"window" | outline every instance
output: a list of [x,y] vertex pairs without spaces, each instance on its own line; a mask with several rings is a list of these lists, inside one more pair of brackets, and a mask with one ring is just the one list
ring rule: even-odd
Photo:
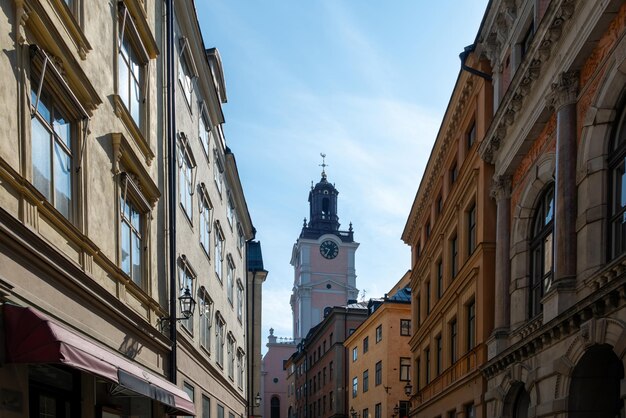
[[363,391],[364,393],[368,391],[369,389],[369,371],[367,370],[366,369],[363,373]]
[[375,385],[378,386],[381,384],[382,384],[382,361],[378,361],[375,366]]
[[352,398],[354,398],[357,396],[358,390],[358,377],[354,377],[352,381]]
[[200,243],[206,255],[210,256],[210,237],[212,221],[213,211],[212,205],[209,199],[208,192],[204,183],[201,183],[200,187],[201,193],[199,200],[200,222]]
[[443,264],[442,259],[439,259],[436,264],[436,288],[437,298],[440,300],[443,294]]
[[440,192],[437,198],[436,203],[436,211],[437,215],[441,214],[441,213],[443,209],[443,198],[441,192]]
[[237,226],[238,243],[238,247],[240,254],[244,254],[243,253],[245,246],[245,241],[244,232],[242,227],[240,223],[238,223]]
[[235,211],[235,207],[232,195],[229,191],[227,199],[227,218],[230,226],[232,227],[234,223]]
[[376,343],[380,342],[382,339],[382,325],[378,325],[376,329]]
[[468,240],[468,256],[470,256],[474,251],[476,247],[476,206],[474,202],[471,206],[467,212],[467,218]]
[[193,216],[192,205],[194,190],[194,176],[196,165],[196,163],[189,146],[187,137],[181,133],[179,143],[179,162],[179,174],[178,178],[179,182],[179,201],[182,208],[187,217],[191,221],[193,221]]
[[145,246],[143,242],[143,232],[144,216],[135,203],[128,192],[129,187],[138,190],[134,184],[128,185],[132,180],[125,173],[122,177],[120,204],[120,227],[121,231],[120,244],[121,268],[132,280],[138,286],[143,287],[143,254]]
[[237,283],[237,317],[240,322],[244,321],[243,320],[243,304],[244,294],[243,296],[244,291],[243,286],[241,282],[238,278]]
[[229,302],[231,306],[233,305],[234,291],[234,263],[231,255],[228,253],[227,260],[227,297]]
[[358,348],[356,347],[354,347],[352,351],[352,361],[355,362],[357,360],[358,356]]
[[419,292],[418,292],[415,299],[416,299],[416,319],[417,325],[421,324],[421,297]]
[[467,346],[468,352],[475,347],[476,316],[475,305],[474,300],[466,306],[467,312]]
[[419,391],[421,387],[420,385],[421,381],[421,366],[420,359],[418,356],[415,361],[416,373],[416,387],[415,389]]
[[332,360],[329,364],[329,369],[330,379],[331,381],[334,377],[334,371],[333,362]]
[[425,291],[426,295],[426,310],[427,314],[429,314],[431,310],[431,285],[430,280],[428,280],[425,285],[426,287]]
[[450,341],[450,365],[454,364],[457,360],[457,354],[458,350],[457,348],[458,344],[457,340],[458,336],[457,323],[456,318],[451,321],[449,325]]
[[214,253],[215,257],[214,266],[216,275],[219,281],[222,281],[223,249],[223,244],[224,240],[222,232],[218,222],[215,223],[214,246]]
[[186,382],[184,382],[183,387],[184,392],[188,395],[192,403],[194,402],[194,393],[195,391],[193,386]]
[[451,278],[455,278],[458,272],[458,242],[456,233],[455,232],[450,241],[450,254],[451,260],[450,264],[451,268]]
[[426,238],[429,238],[431,233],[431,226],[430,221],[428,221],[425,226],[425,230]]
[[188,40],[186,37],[180,37],[179,42],[178,76],[186,102],[191,108],[193,87],[193,80],[195,79],[197,72],[195,64]]
[[[118,64],[118,93],[121,100],[136,126],[141,130],[143,119],[143,107],[145,95],[144,88],[145,68],[148,58],[145,50],[139,41],[134,28],[133,19],[130,15],[127,9],[123,6],[123,11],[120,15],[120,34]],[[140,50],[142,53],[140,57]]]
[[377,403],[375,406],[375,418],[382,418],[382,405],[381,403]]
[[467,148],[468,150],[471,149],[476,139],[476,124],[473,120],[466,134],[466,138]]
[[334,393],[335,392],[331,391],[329,393],[329,408],[331,412],[334,408]]
[[610,178],[611,185],[610,190],[612,191],[610,201],[610,258],[613,259],[626,252],[626,106],[622,111],[618,124],[618,128],[613,138],[612,147],[612,156],[609,163],[611,173]]
[[411,359],[407,357],[401,357],[400,360],[400,370],[399,379],[402,381],[409,381],[410,379],[410,365]]
[[400,322],[400,335],[403,336],[410,336],[411,321],[408,319],[401,319]]
[[450,185],[454,184],[456,182],[458,175],[458,166],[456,161],[454,161],[451,166],[449,170],[449,175]]
[[214,180],[218,191],[221,196],[223,185],[223,173],[224,169],[222,161],[216,148],[214,148],[214,167],[213,171],[214,175]]
[[224,408],[223,406],[218,404],[217,407],[217,418],[224,418]]
[[542,310],[541,300],[543,296],[551,287],[553,270],[553,225],[554,203],[554,187],[551,183],[543,193],[537,205],[532,226],[532,236],[530,242],[530,256],[531,260],[530,277],[529,318],[531,318],[539,314]]
[[[46,74],[42,74],[40,80],[31,80],[31,124],[32,146],[31,150],[32,180],[34,187],[67,219],[71,221],[74,216],[74,192],[75,184],[74,178],[78,130],[77,115],[68,113],[69,109],[63,108],[60,101],[48,94]],[[41,94],[37,95],[41,84]],[[52,69],[46,72],[53,73]]]
[[207,396],[203,395],[202,396],[202,418],[210,418],[210,400]]
[[367,408],[365,408],[363,409],[362,418],[370,418],[369,415],[369,409]]
[[200,288],[199,307],[199,312],[200,342],[201,346],[210,351],[212,321],[213,313],[213,302],[209,296],[208,293],[204,287]]
[[455,418],[457,417],[456,412],[456,410],[450,410],[452,411],[448,411],[447,418]]
[[464,406],[465,416],[467,418],[475,418],[475,411],[474,406],[473,404],[469,404]]
[[[179,259],[178,267],[179,291],[179,295],[184,295],[189,294],[193,296],[193,282],[197,276],[195,272],[192,268],[187,259],[183,254]],[[193,332],[193,315],[186,319],[181,320],[181,322],[186,329],[190,332]],[[179,312],[180,317],[184,317],[183,313]]]
[[367,353],[369,348],[369,337],[365,337],[363,340],[363,353]]
[[227,352],[228,372],[228,376],[232,381],[234,377],[235,350],[235,341],[233,336],[230,332],[227,337]]
[[431,379],[430,366],[430,348],[426,348],[424,351],[425,367],[425,381],[427,385],[429,384]]
[[205,156],[209,157],[210,143],[210,126],[208,117],[205,110],[206,108],[205,102],[201,102],[200,105],[198,120],[199,121],[198,126],[199,140],[202,146]]
[[436,355],[436,376],[440,375],[443,369],[442,344],[442,339],[441,335],[437,335],[435,339]]
[[532,20],[520,44],[521,50],[521,58],[525,57],[527,53],[531,43],[534,36],[534,25]]
[[223,367],[224,358],[225,330],[225,323],[219,312],[216,315],[216,350],[215,349],[216,355],[216,363],[221,367]]

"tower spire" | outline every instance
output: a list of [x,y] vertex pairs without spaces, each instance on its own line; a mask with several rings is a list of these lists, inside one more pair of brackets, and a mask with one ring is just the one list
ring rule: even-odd
[[322,174],[321,172],[322,179],[326,179],[327,177],[325,171],[325,167],[329,166],[325,163],[325,159],[326,155],[325,153],[320,153],[320,157],[321,156],[323,160],[322,164],[318,165],[322,167]]

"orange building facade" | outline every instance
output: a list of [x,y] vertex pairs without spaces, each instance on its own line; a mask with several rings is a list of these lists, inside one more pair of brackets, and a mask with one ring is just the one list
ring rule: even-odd
[[368,306],[368,317],[344,343],[348,359],[348,400],[350,417],[370,418],[393,417],[407,417],[409,410],[408,396],[404,393],[406,385],[410,391],[411,373],[411,355],[409,343],[411,332],[411,306],[410,289],[406,287],[392,292],[381,299],[370,299]]
[[411,246],[412,254],[411,292],[412,296],[412,319],[415,331],[411,339],[413,390],[411,398],[411,416],[428,417],[483,416],[485,407],[482,399],[487,383],[479,368],[487,361],[487,341],[493,329],[495,230],[495,204],[490,195],[494,167],[482,161],[477,152],[491,120],[492,108],[491,104],[492,88],[487,76],[488,66],[473,50],[467,49],[463,60],[466,65],[477,70],[482,76],[465,71],[460,73],[401,239]]

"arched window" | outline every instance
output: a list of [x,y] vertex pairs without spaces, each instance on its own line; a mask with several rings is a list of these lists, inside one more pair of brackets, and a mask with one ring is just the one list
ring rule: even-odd
[[280,418],[280,401],[278,397],[276,396],[272,396],[270,404],[271,408],[270,415],[271,418]]
[[530,407],[530,394],[526,391],[524,387],[521,387],[518,392],[513,407],[513,418],[528,418],[528,411]]
[[621,114],[618,124],[618,128],[613,139],[611,150],[610,165],[611,196],[610,227],[610,247],[609,251],[610,259],[614,259],[626,251],[626,107]]
[[539,314],[542,310],[541,299],[545,293],[549,290],[552,282],[553,264],[553,227],[554,205],[554,185],[550,184],[542,194],[536,206],[534,219],[532,225],[532,233],[530,243],[530,256],[531,254],[530,277],[529,314],[530,318]]

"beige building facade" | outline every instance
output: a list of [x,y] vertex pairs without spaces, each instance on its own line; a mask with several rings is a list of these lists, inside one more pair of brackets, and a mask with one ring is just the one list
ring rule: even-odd
[[[176,155],[167,155],[167,35],[165,2],[149,0],[102,2],[47,0],[1,0],[0,5],[2,44],[0,96],[0,297],[3,326],[0,365],[1,417],[46,416],[96,417],[190,415],[228,417],[253,414],[249,399],[260,387],[259,379],[248,379],[255,367],[260,376],[260,364],[251,363],[251,355],[260,358],[260,314],[261,285],[267,275],[244,197],[234,157],[223,136],[221,106],[227,99],[219,52],[204,47],[193,1],[174,2],[174,56]],[[175,158],[176,182],[168,186],[169,158]],[[171,208],[175,209],[176,224],[168,227]],[[176,230],[175,248],[170,248],[168,238]],[[171,317],[170,302],[177,305],[176,321]],[[190,298],[197,304],[192,311],[184,309]],[[174,322],[178,332],[172,341],[170,327]],[[254,247],[254,261],[248,258],[249,247]],[[170,263],[175,264],[175,275],[170,278]],[[168,198],[171,190],[176,192],[174,202]],[[177,291],[170,295],[171,282]]]

